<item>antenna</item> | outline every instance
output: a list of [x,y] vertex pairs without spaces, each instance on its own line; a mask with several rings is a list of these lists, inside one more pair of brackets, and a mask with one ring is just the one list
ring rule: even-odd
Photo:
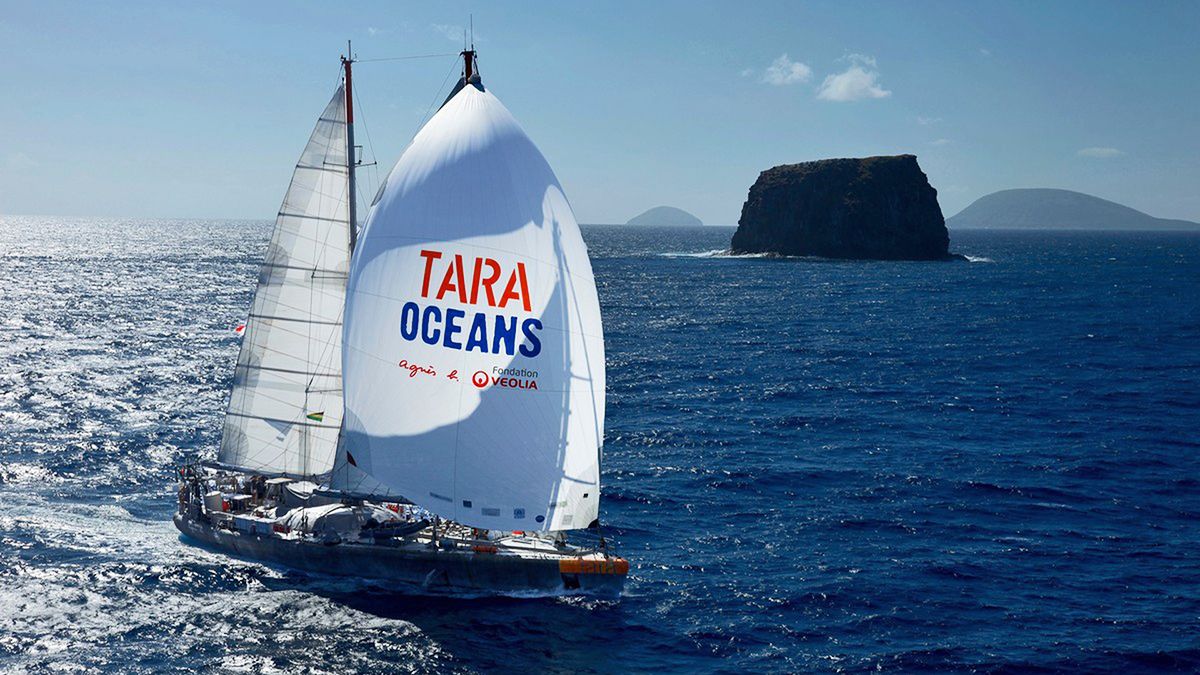
[[463,50],[460,54],[463,58],[464,67],[463,70],[463,77],[464,83],[470,83],[477,70],[475,62],[476,54],[474,47],[473,28],[473,14],[469,14],[469,22],[470,40],[468,44],[468,30],[464,28],[464,46]]

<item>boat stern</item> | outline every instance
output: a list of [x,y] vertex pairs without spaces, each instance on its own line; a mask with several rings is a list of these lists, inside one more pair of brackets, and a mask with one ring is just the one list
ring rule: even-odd
[[557,562],[564,590],[617,595],[622,591],[629,569],[629,561],[623,558],[612,556],[565,557]]

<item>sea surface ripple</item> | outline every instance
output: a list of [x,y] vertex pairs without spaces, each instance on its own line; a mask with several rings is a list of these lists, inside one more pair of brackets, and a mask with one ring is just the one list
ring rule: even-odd
[[843,262],[725,256],[731,228],[637,229],[603,226],[584,228],[597,275],[607,337],[609,396],[602,518],[635,570],[620,601],[568,598],[439,599],[401,595],[357,582],[320,579],[221,555],[183,543],[172,525],[175,466],[215,452],[239,338],[231,331],[245,314],[270,223],[2,217],[0,221],[0,645],[0,670],[90,672],[308,672],[925,671],[1024,672],[1197,670],[1200,660],[1200,236],[1180,234],[954,232],[952,249],[971,256],[971,263]]

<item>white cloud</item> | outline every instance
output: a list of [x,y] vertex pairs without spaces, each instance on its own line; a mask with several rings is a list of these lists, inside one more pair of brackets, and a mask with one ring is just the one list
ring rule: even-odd
[[812,70],[807,64],[791,60],[785,52],[774,60],[771,65],[767,67],[761,78],[761,82],[778,86],[807,82],[812,76]]
[[1111,158],[1120,156],[1126,154],[1118,149],[1110,147],[1088,147],[1077,150],[1077,155],[1082,157],[1097,158]]
[[5,169],[20,170],[31,169],[40,166],[40,163],[31,158],[27,153],[18,151],[7,154],[1,164]]
[[942,121],[942,118],[938,117],[934,117],[918,116],[916,119],[917,123],[922,126],[930,126],[938,123]]
[[877,63],[874,57],[857,53],[851,53],[844,56],[841,60],[864,66],[868,66],[873,68],[877,66]]
[[746,68],[741,71],[740,74],[741,77],[748,77],[752,76],[756,71],[752,68]]
[[986,57],[991,56],[992,52],[988,49],[986,48],[980,47],[978,51],[982,55]]
[[951,143],[950,139],[944,138],[939,138],[931,142],[931,145],[938,146],[945,146]]
[[860,54],[850,54],[843,59],[852,64],[842,73],[827,76],[818,89],[817,97],[822,100],[838,102],[846,102],[889,97],[892,92],[881,87],[878,81],[879,75],[874,58]]
[[462,43],[464,38],[464,29],[461,25],[445,24],[431,24],[433,30],[450,40],[458,43]]
[[381,33],[382,31],[375,27],[372,26],[367,28],[367,33],[371,36],[375,36]]

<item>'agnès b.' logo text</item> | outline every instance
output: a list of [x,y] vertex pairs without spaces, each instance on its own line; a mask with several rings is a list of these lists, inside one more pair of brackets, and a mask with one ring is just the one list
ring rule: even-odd
[[[532,305],[525,265],[520,261],[507,270],[497,260],[487,257],[465,258],[461,255],[445,256],[438,250],[420,250],[424,266],[420,292],[422,302],[410,301],[402,305],[399,323],[400,336],[405,340],[441,346],[451,349],[512,356],[518,352],[525,357],[534,358],[541,352],[540,332],[543,323],[537,318],[521,318],[511,313],[529,314]],[[477,308],[466,310],[441,304],[448,301]]]

